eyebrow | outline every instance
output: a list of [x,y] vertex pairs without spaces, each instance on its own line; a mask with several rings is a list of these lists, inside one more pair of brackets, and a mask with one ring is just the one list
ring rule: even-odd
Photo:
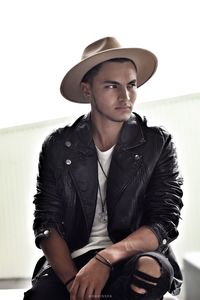
[[[113,84],[120,85],[120,83],[116,81],[110,80],[105,80],[104,83],[107,84]],[[129,82],[127,83],[129,84],[133,84],[134,82],[134,85],[137,81],[138,80],[134,79]]]

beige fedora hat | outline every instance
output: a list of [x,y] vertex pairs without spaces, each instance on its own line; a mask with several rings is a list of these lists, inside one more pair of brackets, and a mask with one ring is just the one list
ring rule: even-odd
[[153,75],[156,70],[157,66],[157,59],[155,55],[151,52],[147,50],[139,48],[122,48],[118,41],[113,37],[106,37],[98,40],[86,47],[82,55],[81,61],[67,72],[61,83],[60,89],[62,96],[68,100],[75,102],[82,103],[89,103],[84,98],[81,91],[80,84],[85,74],[91,69],[98,64],[114,58],[125,58],[129,59],[133,61],[136,67],[137,71],[137,86],[139,87],[145,83]]

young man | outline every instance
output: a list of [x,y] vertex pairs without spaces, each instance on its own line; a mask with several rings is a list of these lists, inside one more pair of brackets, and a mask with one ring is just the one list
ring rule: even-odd
[[40,300],[55,300],[60,299],[80,300],[111,298],[115,300],[136,299],[160,300],[168,290],[175,295],[179,292],[182,279],[181,273],[169,245],[178,235],[177,229],[182,205],[181,178],[179,174],[175,149],[170,134],[160,128],[147,126],[146,121],[136,114],[132,112],[137,93],[137,88],[146,82],[156,70],[157,60],[153,53],[143,49],[133,48],[121,48],[115,37],[107,37],[93,43],[85,49],[81,61],[66,74],[61,85],[61,94],[70,101],[91,103],[91,112],[86,116],[82,116],[72,125],[58,130],[49,136],[44,143],[40,156],[37,190],[35,197],[35,212],[34,229],[36,237],[36,245],[42,249],[45,255],[37,264],[33,278],[33,287],[25,293],[25,299]]

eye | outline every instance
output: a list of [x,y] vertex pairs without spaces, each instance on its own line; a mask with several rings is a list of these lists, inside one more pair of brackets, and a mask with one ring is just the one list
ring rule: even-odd
[[129,85],[128,83],[128,87],[129,89],[136,88],[137,88],[137,83],[138,82],[135,81],[131,82]]
[[106,88],[110,89],[114,89],[118,87],[117,86],[116,84],[108,84],[110,85],[106,85]]

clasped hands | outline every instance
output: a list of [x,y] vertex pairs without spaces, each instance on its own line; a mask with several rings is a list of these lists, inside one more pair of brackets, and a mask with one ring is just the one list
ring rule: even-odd
[[67,285],[67,288],[70,294],[70,300],[87,300],[100,299],[101,293],[109,277],[111,270],[111,268],[103,263],[99,261],[94,257],[84,266],[80,269],[76,275],[75,279]]

